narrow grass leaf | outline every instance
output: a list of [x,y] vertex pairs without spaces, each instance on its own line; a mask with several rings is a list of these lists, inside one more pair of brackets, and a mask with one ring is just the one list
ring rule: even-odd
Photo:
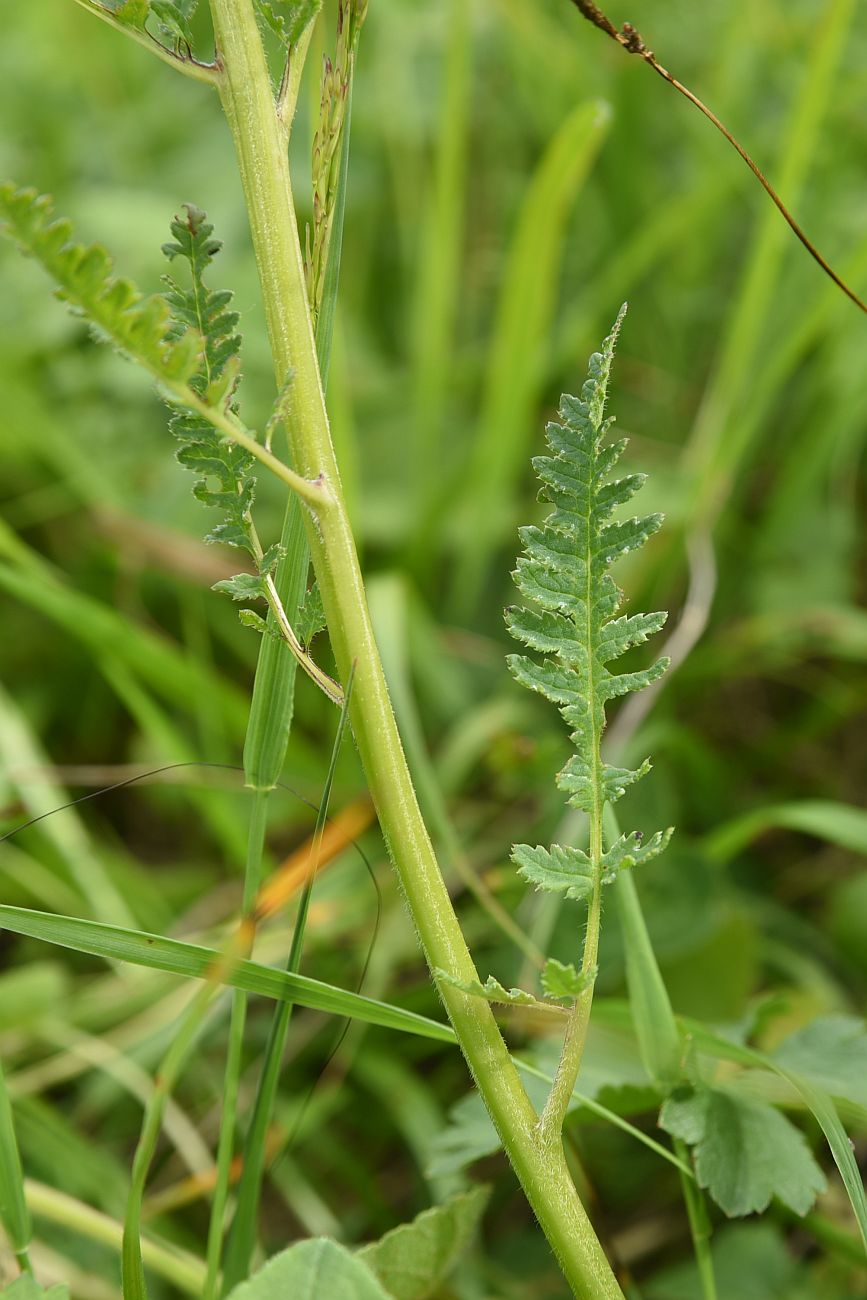
[[[214,949],[95,922],[8,906],[0,906],[0,927],[80,952],[199,979],[211,978],[220,967],[224,956]],[[277,1000],[284,1000],[341,1017],[351,1018],[449,1043],[455,1042],[454,1034],[449,1026],[384,1002],[349,992],[303,975],[295,975],[245,959],[224,972],[226,981],[232,987]]]
[[867,856],[867,810],[834,801],[813,800],[795,802],[762,808],[719,826],[705,841],[706,848],[712,857],[723,862],[731,860],[756,839],[770,830],[779,829],[793,831],[816,838],[858,854]]
[[595,161],[606,136],[611,115],[606,106],[595,101],[576,105],[552,138],[527,189],[500,282],[504,286],[497,310],[478,433],[465,476],[472,543],[464,546],[455,572],[455,593],[462,612],[472,608],[493,550],[509,531],[516,482],[527,459],[527,443],[539,391],[541,367],[533,363],[543,349],[553,311],[570,207]]
[[[649,1076],[658,1086],[671,1087],[680,1077],[681,1046],[678,1029],[670,999],[659,967],[643,914],[635,880],[628,871],[619,875],[614,887],[619,921],[623,937],[630,1012],[643,1062]],[[609,804],[603,815],[606,837],[610,840],[619,838],[620,831],[616,815]]]
[[28,1251],[32,1231],[30,1217],[25,1198],[23,1176],[10,1099],[3,1070],[0,1064],[0,1218],[13,1251],[22,1269],[30,1270]]

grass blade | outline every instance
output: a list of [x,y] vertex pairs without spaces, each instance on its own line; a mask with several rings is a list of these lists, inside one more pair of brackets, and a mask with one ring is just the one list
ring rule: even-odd
[[712,857],[721,862],[729,862],[755,839],[767,831],[778,828],[797,832],[820,839],[855,853],[867,855],[867,811],[854,806],[828,800],[806,800],[760,808],[717,827],[706,840],[706,848]]
[[22,1272],[32,1272],[28,1251],[31,1235],[31,1221],[24,1194],[24,1180],[15,1132],[11,1105],[3,1070],[0,1064],[0,1219]]
[[450,1026],[413,1012],[336,987],[307,976],[292,974],[243,958],[228,970],[220,971],[224,956],[214,949],[95,922],[9,906],[0,906],[0,928],[84,953],[193,978],[210,979],[216,970],[229,986],[276,1000],[285,1000],[316,1010],[449,1043],[455,1040]]
[[566,221],[572,202],[593,165],[607,133],[609,116],[606,106],[587,101],[574,108],[552,138],[538,166],[523,203],[502,278],[504,288],[498,306],[478,432],[469,465],[463,477],[469,499],[464,501],[465,521],[473,542],[464,546],[455,568],[454,594],[462,613],[473,608],[491,553],[511,527],[514,489],[529,457],[528,443],[539,386],[539,367],[535,362],[549,331],[566,233]]

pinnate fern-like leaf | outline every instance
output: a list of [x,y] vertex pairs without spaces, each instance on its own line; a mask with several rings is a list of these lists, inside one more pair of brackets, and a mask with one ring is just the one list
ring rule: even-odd
[[97,334],[139,362],[161,382],[171,387],[186,385],[201,368],[202,336],[191,330],[173,330],[169,303],[160,295],[145,297],[130,281],[113,276],[111,258],[101,246],[85,246],[72,242],[72,226],[66,219],[54,219],[52,200],[32,189],[19,189],[9,183],[0,186],[0,217],[8,232],[25,252],[36,258],[56,281],[58,296],[89,321]]
[[[165,275],[166,297],[171,313],[169,338],[179,338],[194,330],[203,341],[198,369],[189,380],[189,387],[211,407],[220,406],[233,413],[236,409],[235,394],[240,375],[240,337],[237,332],[238,313],[231,309],[232,292],[212,289],[205,283],[205,274],[222,246],[204,212],[190,203],[171,221],[172,240],[162,246],[169,261],[186,261],[190,280],[183,285],[173,276]],[[226,440],[210,422],[189,408],[174,411],[169,427],[180,443],[176,457],[182,465],[199,475],[193,490],[197,500],[220,511],[221,519],[206,536],[206,541],[222,543],[248,551],[257,567],[257,574],[243,573],[214,584],[214,589],[229,595],[234,601],[267,600],[265,578],[276,566],[282,552],[278,544],[262,551],[253,523],[252,513],[256,484],[253,456],[245,449]]]
[[639,833],[621,837],[603,853],[601,835],[602,810],[650,769],[647,760],[634,770],[607,765],[600,754],[607,702],[653,683],[667,668],[664,658],[642,670],[618,673],[608,665],[662,629],[665,613],[618,615],[623,595],[608,570],[617,559],[643,545],[659,528],[663,518],[657,514],[624,519],[613,517],[616,510],[628,503],[644,483],[644,475],[632,474],[616,479],[610,477],[626,445],[625,441],[605,442],[612,421],[603,419],[608,380],[624,307],[600,353],[594,354],[580,398],[563,396],[557,421],[546,428],[551,455],[536,457],[532,463],[542,484],[541,494],[553,507],[544,524],[519,530],[524,549],[513,578],[527,605],[507,610],[506,621],[512,635],[530,649],[545,656],[541,661],[528,655],[509,655],[509,666],[517,681],[556,703],[570,728],[575,752],[556,779],[572,805],[588,813],[591,821],[591,852],[555,845],[549,849],[518,844],[512,856],[522,875],[537,886],[580,900],[624,869],[646,861],[662,851],[671,832],[659,832],[643,842]]

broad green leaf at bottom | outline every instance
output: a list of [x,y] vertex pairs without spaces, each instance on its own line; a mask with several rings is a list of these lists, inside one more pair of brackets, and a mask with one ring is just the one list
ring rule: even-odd
[[489,1198],[489,1189],[479,1186],[423,1211],[409,1223],[401,1225],[377,1241],[363,1248],[356,1257],[366,1263],[395,1300],[426,1300],[453,1269],[475,1234]]
[[391,1300],[367,1265],[342,1246],[330,1239],[314,1238],[300,1242],[273,1258],[256,1274],[231,1292],[227,1300]]

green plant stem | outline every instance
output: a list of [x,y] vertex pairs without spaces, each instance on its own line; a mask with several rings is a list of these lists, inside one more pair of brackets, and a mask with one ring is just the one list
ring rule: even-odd
[[272,454],[255,436],[243,427],[237,419],[231,417],[219,408],[208,404],[186,385],[172,385],[173,390],[184,404],[201,416],[228,439],[248,451],[306,503],[316,510],[328,504],[328,491],[323,483],[306,480]]
[[[539,1126],[543,1142],[550,1143],[560,1139],[565,1118],[579,1074],[589,1026],[600,937],[602,885],[601,871],[602,847],[602,804],[597,792],[596,808],[591,815],[589,852],[593,882],[588,908],[581,972],[586,981],[585,987],[575,1002],[569,1016],[560,1060]],[[601,783],[601,761],[597,742],[597,762],[596,767],[597,791]]]
[[[417,803],[400,742],[373,633],[330,436],[311,325],[286,154],[272,96],[267,66],[251,0],[210,0],[221,67],[220,93],[238,156],[272,344],[295,370],[288,396],[288,425],[293,465],[304,476],[323,474],[332,498],[316,518],[304,520],[340,675],[345,681],[351,662],[358,663],[350,718],[379,819],[428,962],[467,982],[478,978],[441,875]],[[511,1061],[489,1005],[456,989],[444,988],[440,992],[469,1066],[529,1200],[575,1294],[585,1300],[619,1300],[622,1294],[571,1181],[561,1146],[542,1149],[535,1134],[536,1115]]]
[[[701,1284],[703,1300],[718,1300],[713,1262],[710,1247],[711,1228],[708,1217],[706,1204],[701,1190],[694,1179],[681,1172],[681,1184],[687,1211],[694,1252]],[[689,1149],[681,1139],[675,1138],[673,1142],[675,1152],[679,1159],[688,1166],[690,1159]]]

